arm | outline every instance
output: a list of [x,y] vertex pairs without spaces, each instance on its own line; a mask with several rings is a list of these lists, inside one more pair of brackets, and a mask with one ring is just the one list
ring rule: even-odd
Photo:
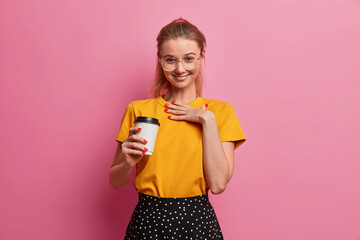
[[113,163],[110,169],[109,178],[110,183],[113,187],[117,189],[121,186],[125,185],[129,180],[132,169],[133,168],[129,165],[128,165],[124,158],[124,154],[122,152],[122,144],[120,141],[119,143],[116,150],[114,158]]
[[109,178],[110,184],[116,189],[126,184],[129,180],[131,172],[136,163],[141,160],[144,154],[147,149],[141,143],[146,143],[146,140],[141,137],[133,134],[140,131],[142,129],[134,128],[130,128],[130,132],[129,137],[125,139],[123,143],[119,142],[117,147],[112,165],[110,169]]
[[211,192],[214,194],[219,194],[224,191],[233,174],[234,160],[234,142],[221,142],[214,113],[210,111],[205,110],[206,106],[205,104],[200,110],[187,105],[174,103],[172,104],[168,104],[164,107],[167,107],[166,112],[176,115],[177,116],[170,116],[169,119],[174,120],[183,120],[197,122],[202,124],[203,132],[203,150],[204,172],[206,180]]
[[204,171],[208,186],[213,194],[218,194],[222,193],[225,189],[233,174],[234,162],[234,142],[221,142],[216,122],[215,116],[212,112],[208,111],[202,118],[203,134],[203,147],[204,167]]

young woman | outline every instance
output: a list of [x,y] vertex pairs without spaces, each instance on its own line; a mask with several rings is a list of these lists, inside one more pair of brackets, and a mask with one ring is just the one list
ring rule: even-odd
[[[153,89],[154,98],[143,100],[133,101],[127,107],[116,139],[119,143],[110,172],[110,182],[113,187],[118,188],[128,182],[132,170],[136,165],[136,173],[134,185],[139,194],[139,201],[134,211],[127,229],[125,239],[224,239],[213,208],[208,199],[208,189],[214,194],[219,194],[224,191],[233,174],[234,150],[246,140],[232,105],[226,102],[201,97],[202,89],[202,80],[201,69],[205,54],[206,41],[204,36],[196,27],[186,20],[179,18],[162,28],[157,38],[158,61]],[[154,153],[150,156],[145,156],[147,140],[134,134],[142,130],[134,127],[134,120],[139,116],[158,118],[160,123]]]

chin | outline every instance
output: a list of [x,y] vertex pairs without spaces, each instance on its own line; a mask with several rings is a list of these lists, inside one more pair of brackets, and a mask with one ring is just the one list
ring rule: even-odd
[[179,89],[183,89],[187,88],[193,84],[195,85],[195,82],[193,81],[179,81],[174,80],[170,81],[170,84],[174,87]]

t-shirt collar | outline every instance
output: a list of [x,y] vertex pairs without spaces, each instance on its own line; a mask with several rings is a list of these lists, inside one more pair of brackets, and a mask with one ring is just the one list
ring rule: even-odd
[[[202,98],[199,96],[197,96],[195,100],[187,104],[188,105],[194,107],[200,107],[204,104],[203,102],[203,98]],[[163,99],[163,96],[160,96],[156,98],[159,103],[163,106],[167,103],[169,103]]]

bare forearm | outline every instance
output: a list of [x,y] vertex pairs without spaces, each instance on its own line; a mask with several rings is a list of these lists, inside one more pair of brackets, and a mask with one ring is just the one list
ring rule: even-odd
[[227,184],[231,177],[230,170],[229,162],[225,153],[220,139],[216,122],[215,116],[212,112],[208,112],[210,113],[204,118],[202,123],[203,129],[203,147],[204,169],[205,175],[207,183],[211,191],[215,194],[222,193],[225,189]]
[[126,161],[123,158],[125,157],[121,154],[122,155],[120,158],[120,163],[117,164],[112,166],[110,170],[109,176],[110,184],[116,189],[126,184],[129,180],[132,169],[132,167],[128,165]]

